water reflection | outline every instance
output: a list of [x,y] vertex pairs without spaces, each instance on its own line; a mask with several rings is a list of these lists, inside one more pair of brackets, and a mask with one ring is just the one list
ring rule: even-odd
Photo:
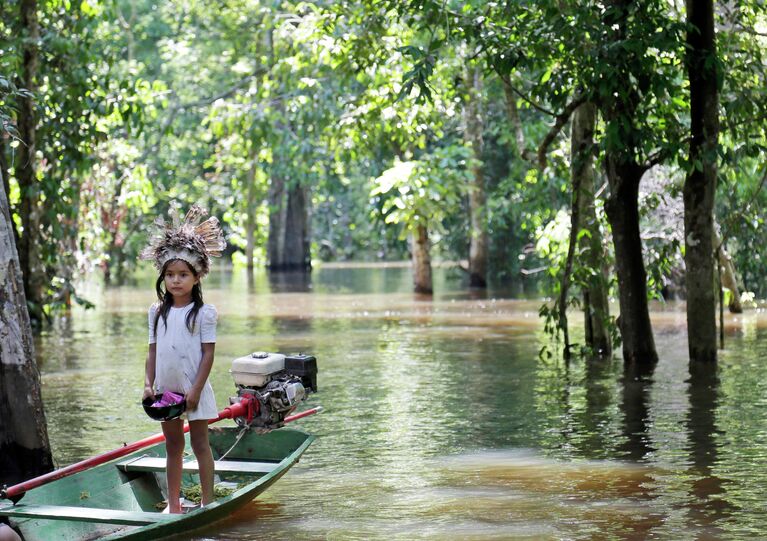
[[[730,338],[715,381],[688,376],[682,308],[670,305],[653,314],[661,360],[651,371],[627,370],[619,359],[588,362],[542,362],[537,355],[543,343],[537,301],[503,299],[493,292],[474,298],[460,287],[460,277],[436,271],[437,294],[426,299],[413,297],[409,269],[319,269],[313,274],[310,287],[273,283],[267,273],[216,273],[205,284],[205,299],[219,308],[219,332],[211,381],[220,404],[233,392],[229,361],[255,350],[304,351],[318,356],[320,393],[312,400],[325,406],[326,413],[299,422],[299,426],[319,436],[300,463],[253,505],[197,534],[195,539],[575,539],[617,539],[758,538],[767,528],[762,511],[767,477],[762,467],[767,457],[767,364],[767,346],[759,339],[767,317],[753,313],[727,325],[743,329]],[[139,407],[146,345],[146,310],[153,298],[149,273],[140,288],[129,287],[88,294],[99,306],[94,312],[75,311],[75,319],[40,338],[38,349],[43,378],[43,393],[56,460],[66,464],[158,431]]]
[[691,485],[690,489],[691,503],[689,510],[690,529],[706,532],[700,538],[718,538],[724,533],[718,523],[731,516],[736,509],[727,499],[728,480],[719,476],[718,443],[723,434],[717,427],[716,415],[719,404],[719,370],[715,364],[691,363],[688,388],[689,408],[686,420],[689,442]]
[[307,292],[311,290],[312,286],[312,273],[303,271],[270,271],[268,274],[270,289],[272,293],[288,293]]
[[585,390],[585,406],[580,417],[580,432],[585,435],[581,447],[581,453],[587,453],[592,449],[605,449],[605,457],[609,456],[609,451],[615,440],[615,435],[611,427],[612,410],[615,404],[615,399],[613,393],[614,371],[617,364],[613,359],[595,358],[585,361],[585,375],[583,383]]
[[618,448],[625,458],[637,462],[647,460],[656,449],[652,446],[648,426],[650,422],[650,415],[648,403],[650,390],[655,366],[651,364],[642,364],[630,363],[625,366],[622,381],[622,392],[621,409],[623,413],[623,428],[624,442]]

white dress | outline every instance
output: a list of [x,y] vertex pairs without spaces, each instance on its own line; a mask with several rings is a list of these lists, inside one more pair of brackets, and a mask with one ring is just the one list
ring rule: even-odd
[[[205,303],[198,312],[193,330],[190,334],[186,324],[186,317],[194,304],[179,308],[171,307],[167,319],[167,329],[162,317],[159,318],[156,337],[154,330],[155,315],[158,308],[157,304],[151,306],[148,313],[149,333],[149,344],[156,343],[156,364],[154,385],[157,392],[172,391],[186,394],[195,382],[202,358],[202,343],[215,343],[217,315],[215,307]],[[210,382],[206,381],[200,396],[199,404],[195,410],[185,412],[188,420],[215,419],[218,415],[215,397]]]

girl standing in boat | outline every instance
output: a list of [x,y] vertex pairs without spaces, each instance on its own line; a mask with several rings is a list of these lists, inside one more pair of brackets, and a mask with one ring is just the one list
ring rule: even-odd
[[[162,219],[158,220],[159,231],[141,254],[142,259],[152,260],[159,273],[155,286],[158,302],[149,308],[149,350],[146,362],[144,399],[167,399],[169,392],[183,394],[186,401],[186,414],[190,427],[190,442],[198,463],[203,505],[213,502],[214,462],[208,439],[208,420],[218,417],[214,394],[208,379],[214,360],[217,314],[214,306],[203,303],[201,280],[209,271],[211,256],[220,256],[226,244],[218,221],[214,216],[199,224],[206,211],[194,205],[181,222],[175,212],[172,223],[166,225]],[[182,418],[162,421],[162,429],[166,439],[166,470],[168,490],[168,511],[173,514],[182,512],[179,498],[182,472],[182,457],[185,445]]]

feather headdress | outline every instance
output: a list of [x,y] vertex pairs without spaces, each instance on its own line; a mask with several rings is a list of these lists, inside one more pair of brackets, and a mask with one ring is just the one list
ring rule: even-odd
[[226,246],[220,224],[216,217],[211,217],[201,223],[200,220],[207,215],[207,211],[194,204],[181,220],[177,207],[172,207],[169,214],[172,220],[169,224],[161,217],[154,222],[157,229],[156,233],[151,237],[149,245],[140,253],[140,259],[153,261],[156,268],[161,272],[167,260],[180,259],[190,264],[202,278],[209,273],[211,256],[219,257]]

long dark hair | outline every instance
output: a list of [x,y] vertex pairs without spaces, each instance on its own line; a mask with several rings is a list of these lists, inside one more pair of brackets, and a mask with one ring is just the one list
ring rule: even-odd
[[[181,259],[171,259],[164,264],[156,283],[156,292],[159,304],[155,314],[154,329],[154,333],[156,337],[159,320],[161,316],[167,332],[167,318],[170,310],[174,303],[173,297],[164,287],[164,276],[168,266],[175,261],[183,261],[196,278],[200,277],[198,273],[188,262]],[[200,280],[193,286],[191,294],[192,298],[193,306],[186,316],[186,325],[190,333],[194,333],[194,328],[199,310],[204,304],[201,285]]]

